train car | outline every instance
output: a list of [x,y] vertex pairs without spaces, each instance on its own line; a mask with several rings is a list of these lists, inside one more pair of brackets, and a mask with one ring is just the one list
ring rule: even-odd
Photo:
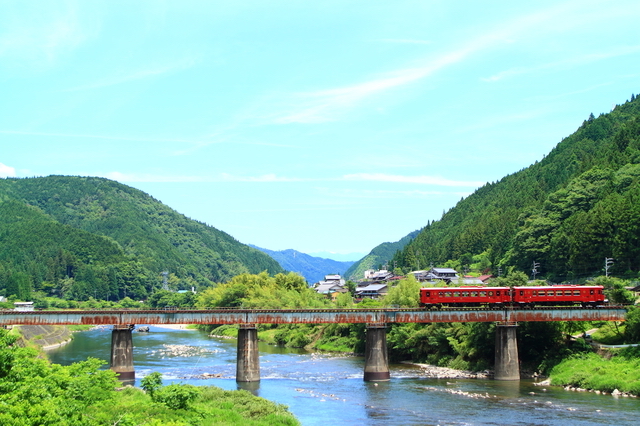
[[425,288],[421,288],[420,293],[420,306],[425,307],[458,306],[462,307],[466,306],[473,307],[483,306],[496,307],[503,306],[511,303],[510,289],[506,287],[460,286],[462,287]]
[[608,302],[605,297],[602,286],[555,285],[557,286],[545,286],[513,287],[513,302],[515,306],[525,307],[542,306],[567,306],[580,305],[584,307],[593,307],[600,306]]

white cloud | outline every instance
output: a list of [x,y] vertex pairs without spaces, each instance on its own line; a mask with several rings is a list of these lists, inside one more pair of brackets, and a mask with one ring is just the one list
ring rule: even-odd
[[10,177],[16,177],[16,173],[15,168],[6,165],[2,163],[0,163],[0,176],[1,178]]
[[428,176],[411,176],[393,175],[378,173],[368,174],[370,173],[361,173],[359,174],[352,174],[343,176],[345,180],[360,181],[371,181],[384,182],[401,183],[427,185],[431,185],[457,187],[478,187],[483,185],[487,182],[473,181],[456,181],[440,177]]
[[640,46],[626,46],[620,47],[611,51],[600,53],[592,53],[578,56],[558,61],[526,67],[517,67],[502,71],[492,76],[485,78],[481,78],[482,81],[489,82],[495,82],[500,80],[518,75],[533,73],[547,70],[568,69],[598,61],[615,57],[636,53],[640,51]]

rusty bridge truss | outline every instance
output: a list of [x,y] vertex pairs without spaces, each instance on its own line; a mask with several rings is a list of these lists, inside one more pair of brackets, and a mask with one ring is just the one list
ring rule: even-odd
[[162,324],[310,324],[335,323],[364,323],[371,324],[453,322],[493,322],[506,323],[530,321],[593,321],[598,320],[621,321],[625,319],[626,311],[622,305],[596,308],[571,308],[566,307],[522,309],[509,309],[445,308],[436,310],[422,309],[321,309],[272,310],[262,309],[174,309],[152,310],[81,310],[45,311],[0,311],[0,325],[68,325],[72,324],[95,325]]

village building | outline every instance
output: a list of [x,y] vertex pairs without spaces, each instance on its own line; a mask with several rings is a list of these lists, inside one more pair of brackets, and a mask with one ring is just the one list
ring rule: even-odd
[[331,275],[326,275],[324,280],[314,284],[314,289],[317,293],[325,295],[328,298],[335,300],[337,296],[341,293],[345,293],[349,291],[346,287],[346,283],[344,279],[338,274],[333,274]]
[[356,299],[369,298],[373,299],[377,299],[387,294],[388,290],[387,284],[369,284],[365,286],[360,286],[356,288],[355,295]]

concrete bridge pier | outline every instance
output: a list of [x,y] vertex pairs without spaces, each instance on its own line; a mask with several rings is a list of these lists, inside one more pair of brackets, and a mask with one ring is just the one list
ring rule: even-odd
[[516,336],[517,323],[508,322],[498,323],[496,328],[495,343],[495,359],[494,380],[515,381],[520,380],[520,376],[518,356],[518,350]]
[[112,331],[111,356],[110,363],[110,369],[117,373],[118,377],[122,381],[128,381],[135,380],[135,372],[133,362],[133,352],[132,331],[135,325],[115,325]]
[[366,338],[365,355],[364,381],[390,381],[390,376],[388,362],[388,357],[386,341],[386,324],[382,323],[377,323],[373,324],[367,324]]
[[237,350],[236,382],[256,382],[260,381],[260,374],[257,329],[256,324],[240,324],[238,333]]

